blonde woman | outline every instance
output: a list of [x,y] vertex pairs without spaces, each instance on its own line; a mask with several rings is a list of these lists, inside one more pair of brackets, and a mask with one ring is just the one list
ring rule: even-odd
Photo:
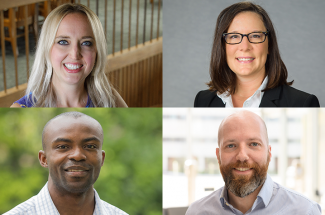
[[98,18],[95,13],[85,6],[80,4],[72,4],[68,3],[60,6],[53,10],[44,22],[36,52],[35,58],[28,84],[25,96],[14,103],[11,107],[127,107],[125,102],[109,83],[105,75],[106,55],[106,42],[102,26]]

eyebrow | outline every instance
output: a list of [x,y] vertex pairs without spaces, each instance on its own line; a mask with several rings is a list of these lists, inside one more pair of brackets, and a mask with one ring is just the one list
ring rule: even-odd
[[90,138],[86,138],[81,141],[85,143],[86,142],[94,141],[98,142],[102,142],[96,137],[88,137]]
[[[256,138],[249,138],[245,141],[256,141],[263,142],[260,138],[254,137]],[[224,143],[229,143],[227,142],[233,143],[231,142],[236,142],[236,140],[234,139],[230,139],[223,142]]]
[[65,138],[59,138],[55,139],[52,143],[64,142],[68,143],[72,143],[72,140]]
[[[74,142],[70,139],[64,138],[59,138],[55,139],[52,143],[56,143],[61,142],[70,143]],[[101,141],[96,137],[88,137],[90,138],[86,138],[81,141],[84,143],[92,141],[101,142]]]
[[[255,33],[264,32],[266,31],[259,30],[255,30],[249,33]],[[233,31],[231,32],[227,32],[230,33],[240,33],[237,31]]]
[[[56,39],[60,38],[64,39],[68,39],[71,37],[63,35],[61,36],[57,36]],[[95,39],[91,36],[84,36],[80,39]]]

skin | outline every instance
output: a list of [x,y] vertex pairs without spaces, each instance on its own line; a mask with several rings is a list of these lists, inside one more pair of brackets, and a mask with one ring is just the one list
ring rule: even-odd
[[[57,98],[57,107],[85,107],[88,99],[88,95],[84,86],[85,79],[91,72],[95,64],[97,50],[91,26],[86,15],[79,13],[72,13],[65,16],[61,22],[57,31],[55,40],[50,53],[50,57],[53,68],[53,73],[52,82]],[[76,63],[84,65],[83,66],[80,72],[74,73],[69,73],[65,70],[64,65],[66,63]],[[127,105],[123,99],[115,89],[113,89],[113,94],[115,98],[116,107],[127,107]],[[10,107],[21,107],[18,103],[14,103]]]
[[[45,148],[39,152],[39,161],[42,166],[49,169],[48,187],[52,200],[60,214],[93,214],[95,203],[93,185],[98,177],[105,158],[105,153],[102,149],[103,137],[103,132],[99,123],[90,117],[84,116],[75,119],[70,116],[62,116],[53,120],[46,128],[43,139]],[[81,172],[68,172],[72,169],[85,170]]]
[[[93,32],[90,24],[86,15],[79,13],[71,13],[64,17],[59,26],[50,54],[50,58],[53,68],[53,73],[52,82],[60,104],[65,107],[67,106],[84,107],[87,100],[87,93],[84,87],[84,83],[86,78],[91,72],[95,64],[97,50]],[[64,65],[67,63],[83,65],[80,71],[75,73],[71,73],[67,72]]]
[[[267,59],[268,49],[268,36],[263,43],[255,44],[250,43],[245,36],[240,44],[232,45],[226,44],[227,63],[229,67],[236,75],[237,79],[236,88],[236,92],[232,96],[233,103],[234,107],[242,107],[245,100],[246,100],[253,95],[255,91],[259,88],[265,77],[265,64]],[[242,12],[235,16],[235,17],[230,25],[227,33],[235,33],[248,34],[253,32],[258,31],[266,32],[267,30],[259,14],[252,12]],[[252,57],[254,58],[253,62],[249,63],[241,63],[235,58],[240,57]]]
[[[236,163],[238,161],[244,162],[245,161],[250,165],[257,164],[260,166],[267,164],[268,155],[271,160],[271,147],[268,143],[267,133],[265,125],[262,119],[254,113],[247,111],[240,111],[224,119],[219,129],[218,140],[219,148],[216,149],[216,154],[218,159],[219,165],[228,165]],[[251,208],[262,186],[261,184],[254,192],[243,198],[234,195],[232,192],[228,190],[229,203],[242,212],[245,213]],[[232,173],[236,176],[246,175],[250,177],[254,174],[252,169],[242,172],[232,168]]]

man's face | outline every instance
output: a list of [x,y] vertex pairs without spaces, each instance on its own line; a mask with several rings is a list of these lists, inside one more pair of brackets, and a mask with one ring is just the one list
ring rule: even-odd
[[94,184],[98,177],[105,158],[105,153],[102,149],[103,134],[100,125],[94,120],[92,118],[83,116],[78,118],[68,117],[64,116],[55,119],[47,126],[44,138],[45,146],[44,152],[40,151],[39,156],[41,165],[49,168],[49,183],[53,183],[58,190],[65,191],[72,193],[82,193],[87,191]]
[[271,156],[271,148],[267,143],[267,134],[264,126],[258,117],[251,113],[231,116],[223,123],[223,126],[219,135],[221,136],[219,140],[220,148],[217,148],[216,152],[221,172],[225,182],[227,189],[237,196],[244,197],[255,191],[259,186],[263,184],[266,178],[268,166]]

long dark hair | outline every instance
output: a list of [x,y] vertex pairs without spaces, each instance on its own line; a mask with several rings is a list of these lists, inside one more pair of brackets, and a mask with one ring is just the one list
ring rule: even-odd
[[272,22],[267,13],[262,7],[251,2],[239,2],[228,7],[223,10],[218,17],[215,30],[213,45],[211,53],[210,72],[211,81],[207,83],[210,91],[218,91],[219,93],[223,93],[227,91],[231,94],[234,94],[236,90],[236,75],[229,67],[227,63],[226,55],[225,42],[222,35],[226,33],[234,17],[241,12],[248,11],[254,12],[260,15],[265,26],[269,33],[268,36],[268,49],[269,53],[265,65],[265,73],[268,77],[268,82],[266,87],[263,92],[281,85],[292,85],[293,81],[287,83],[287,77],[288,75],[287,70],[280,56],[275,31]]

